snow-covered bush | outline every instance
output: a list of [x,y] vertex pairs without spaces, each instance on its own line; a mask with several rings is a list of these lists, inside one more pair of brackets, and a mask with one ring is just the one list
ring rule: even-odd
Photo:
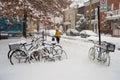
[[75,29],[79,31],[83,30],[88,28],[88,22],[85,18],[84,15],[81,14],[77,15],[78,19],[78,21],[76,22],[76,26]]

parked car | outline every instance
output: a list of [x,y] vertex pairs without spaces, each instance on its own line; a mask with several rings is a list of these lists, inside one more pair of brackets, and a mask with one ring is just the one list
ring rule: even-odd
[[82,30],[80,33],[81,38],[86,38],[92,36],[98,36],[96,33],[91,30]]
[[71,36],[79,36],[81,34],[75,29],[69,29],[66,31],[66,35]]

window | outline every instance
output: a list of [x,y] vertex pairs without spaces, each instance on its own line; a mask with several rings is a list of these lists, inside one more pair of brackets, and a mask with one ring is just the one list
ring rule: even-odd
[[111,9],[112,10],[114,10],[114,4],[112,2]]
[[119,11],[120,9],[120,1],[119,3]]

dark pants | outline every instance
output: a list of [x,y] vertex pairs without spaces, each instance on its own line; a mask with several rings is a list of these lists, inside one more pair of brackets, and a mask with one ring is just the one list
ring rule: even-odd
[[57,37],[56,35],[56,39],[57,43],[60,43],[60,37]]

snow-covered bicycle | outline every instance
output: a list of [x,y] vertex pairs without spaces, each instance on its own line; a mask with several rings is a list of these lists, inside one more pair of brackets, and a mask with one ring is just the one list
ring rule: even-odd
[[41,60],[46,61],[52,61],[61,60],[67,58],[67,55],[65,51],[63,50],[61,45],[55,44],[47,43],[43,40],[39,40],[41,39],[38,37],[36,38],[34,38],[30,44],[24,43],[15,43],[9,44],[9,46],[10,50],[8,55],[9,57],[10,63],[13,65],[19,63],[23,63],[37,61],[43,61]]
[[115,49],[115,45],[111,43],[105,41],[101,42],[101,45],[98,44],[98,42],[92,41],[94,44],[94,46],[89,49],[89,51],[88,55],[89,59],[95,61],[93,60],[98,60],[96,61],[101,62],[108,66],[110,66],[110,55],[109,54],[110,52],[114,52]]
[[27,44],[29,43],[17,43],[19,42],[10,44],[9,45],[10,50],[8,55],[9,57],[8,56],[9,59],[11,64],[13,65],[17,63],[21,63],[25,62],[23,63],[28,62],[40,60],[39,59],[40,56],[38,52],[38,48],[39,44],[38,46],[38,40],[34,39],[30,42],[32,43]]
[[65,51],[63,50],[62,46],[57,44],[47,43],[43,41],[42,43],[44,47],[41,49],[44,50],[46,53],[43,54],[43,57],[45,61],[54,61],[58,60],[67,59],[67,55]]

